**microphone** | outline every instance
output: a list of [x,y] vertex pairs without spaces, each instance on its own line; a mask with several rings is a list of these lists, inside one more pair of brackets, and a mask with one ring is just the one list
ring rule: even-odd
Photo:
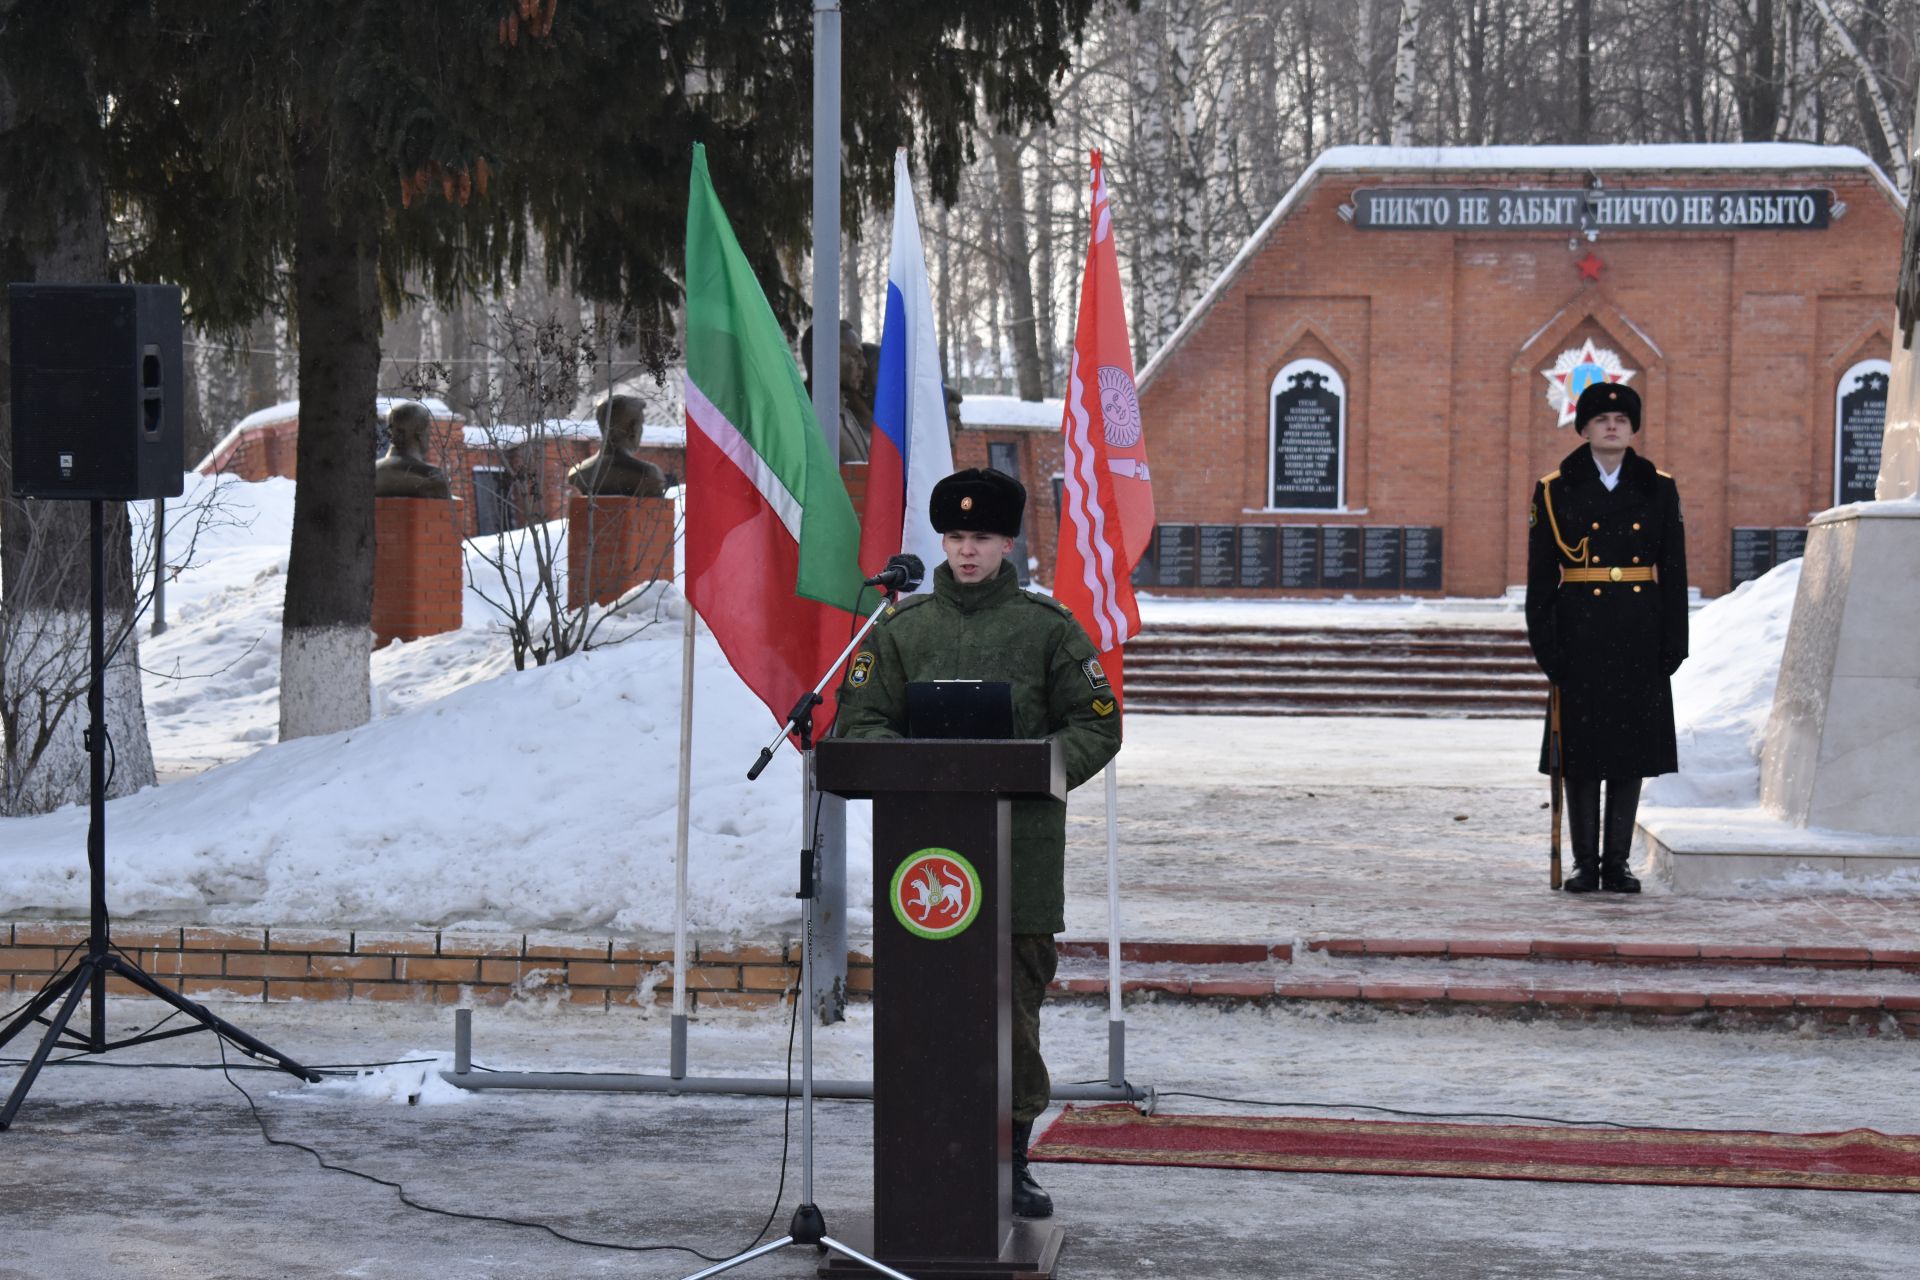
[[916,555],[902,553],[891,557],[881,572],[866,579],[864,585],[879,587],[889,593],[904,591],[910,592],[921,584],[925,570],[923,561]]

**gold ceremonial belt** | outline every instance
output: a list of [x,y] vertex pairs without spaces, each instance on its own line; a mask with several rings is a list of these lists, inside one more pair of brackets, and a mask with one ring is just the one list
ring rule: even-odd
[[1562,567],[1562,581],[1569,583],[1592,582],[1644,582],[1657,580],[1653,566],[1620,567],[1616,566],[1611,568],[1582,568]]

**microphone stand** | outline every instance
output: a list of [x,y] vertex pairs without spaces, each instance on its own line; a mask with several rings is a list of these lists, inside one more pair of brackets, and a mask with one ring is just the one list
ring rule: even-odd
[[899,583],[868,583],[880,586],[884,597],[813,689],[801,696],[780,731],[761,753],[747,776],[751,781],[760,775],[784,738],[795,737],[803,760],[803,815],[799,897],[802,904],[802,1146],[803,1165],[801,1202],[794,1212],[786,1235],[690,1275],[685,1280],[704,1280],[791,1245],[811,1245],[823,1252],[830,1248],[852,1261],[892,1280],[913,1279],[829,1235],[824,1215],[814,1202],[814,1093],[812,936],[814,895],[817,874],[813,710],[824,701],[821,693],[894,601],[897,590],[912,590],[919,582],[908,580]]

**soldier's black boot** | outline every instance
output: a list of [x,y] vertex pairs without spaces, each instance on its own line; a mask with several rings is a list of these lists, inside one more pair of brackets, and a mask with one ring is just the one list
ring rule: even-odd
[[1628,869],[1642,780],[1636,777],[1609,779],[1606,785],[1605,824],[1602,852],[1600,886],[1606,892],[1633,894],[1641,893],[1641,884]]
[[1030,1171],[1028,1149],[1032,1126],[1030,1122],[1014,1122],[1012,1133],[1013,1140],[1012,1163],[1012,1207],[1014,1215],[1025,1218],[1046,1218],[1053,1214],[1053,1205],[1049,1196],[1035,1181]]
[[1601,887],[1600,843],[1600,801],[1601,781],[1596,778],[1568,778],[1564,780],[1567,814],[1575,873],[1565,879],[1562,886],[1564,892],[1581,894],[1594,892]]

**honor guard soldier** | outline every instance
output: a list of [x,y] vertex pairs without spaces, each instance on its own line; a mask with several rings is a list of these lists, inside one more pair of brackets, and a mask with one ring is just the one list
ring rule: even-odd
[[[1628,386],[1603,381],[1586,387],[1576,403],[1576,431],[1587,441],[1535,486],[1530,509],[1526,622],[1533,656],[1555,689],[1560,725],[1560,771],[1565,781],[1575,873],[1563,884],[1567,892],[1639,892],[1628,862],[1642,780],[1678,768],[1670,677],[1688,655],[1688,583],[1681,505],[1674,479],[1628,447],[1641,425],[1641,398]],[[1552,713],[1540,771],[1552,773]],[[1604,826],[1601,820],[1602,783],[1606,788]]]
[[[1008,557],[1021,527],[1027,492],[1017,480],[994,469],[967,469],[937,483],[930,497],[931,526],[942,535],[946,560],[934,569],[932,593],[909,596],[885,617],[850,665],[839,696],[838,733],[847,738],[900,738],[906,731],[906,685],[913,681],[968,679],[1007,681],[1012,689],[1015,736],[1056,739],[1061,745],[1069,788],[1093,778],[1119,749],[1121,714],[1090,638],[1067,609],[1047,596],[1023,591]],[[1054,935],[1063,929],[1065,803],[1035,799],[1012,802],[1011,939],[1013,955],[1013,1032],[1014,1212],[1025,1217],[1050,1216],[1053,1204],[1029,1172],[1027,1152],[1033,1121],[1049,1106],[1050,1078],[1039,1047],[1039,1010],[1058,963]]]

